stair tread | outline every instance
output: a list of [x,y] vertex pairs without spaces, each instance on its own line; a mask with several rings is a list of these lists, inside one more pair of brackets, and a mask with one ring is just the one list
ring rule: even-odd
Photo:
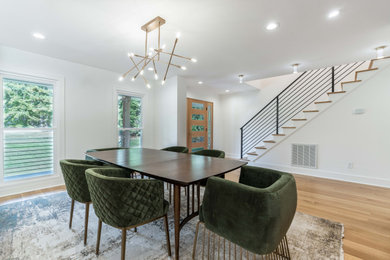
[[319,112],[319,110],[305,110],[302,112]]
[[378,70],[378,68],[371,68],[369,69],[368,69],[356,71],[356,73],[366,72]]
[[313,103],[317,104],[328,103],[329,103],[333,102],[331,101],[317,101]]
[[363,81],[361,80],[356,80],[352,81],[346,81],[341,83],[341,85],[345,84],[356,83]]
[[255,147],[255,149],[268,149],[266,147],[262,146],[258,147]]
[[273,140],[264,140],[266,141],[262,141],[265,143],[277,143]]
[[246,154],[251,155],[258,156],[258,154],[257,153],[253,153],[251,152]]
[[285,134],[271,134],[274,136],[285,136]]
[[329,92],[327,93],[328,95],[333,94],[342,94],[347,92],[345,91],[338,91],[334,92]]
[[308,119],[301,119],[297,118],[299,119],[290,119],[293,121],[306,121]]
[[374,61],[385,59],[386,59],[390,58],[390,56],[387,56],[382,58],[377,59],[379,58],[373,59],[371,60],[369,65],[369,69],[371,69]]
[[287,126],[282,126],[282,128],[291,129],[295,129],[297,127]]

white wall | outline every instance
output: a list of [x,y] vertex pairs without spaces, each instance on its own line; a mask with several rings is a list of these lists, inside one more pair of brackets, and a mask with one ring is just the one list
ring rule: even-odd
[[[116,107],[113,96],[116,89],[123,89],[132,92],[144,95],[143,101],[144,117],[144,137],[143,139],[145,147],[154,147],[154,142],[153,135],[154,131],[153,112],[153,91],[145,88],[142,83],[138,83],[133,84],[128,81],[118,82],[118,73],[108,71],[62,60],[52,58],[2,46],[0,46],[0,70],[37,76],[44,76],[50,78],[64,78],[64,94],[65,113],[64,123],[65,127],[64,131],[65,145],[62,156],[64,158],[83,158],[85,150],[92,148],[117,146],[117,135],[115,123],[116,121],[114,111]],[[9,187],[0,187],[0,195],[8,193],[14,193],[62,183],[60,174],[59,178],[55,178],[48,182],[43,179],[30,180],[30,186]]]
[[238,158],[240,157],[240,128],[261,109],[281,92],[285,88],[298,77],[301,75],[299,74],[289,74],[281,76],[259,80],[249,82],[247,83],[259,89],[258,90],[221,95],[221,106],[220,110],[224,112],[220,114],[222,118],[220,128],[224,130],[219,133],[223,135],[223,149],[229,157]]
[[[390,121],[389,117],[390,105],[389,99],[390,95],[390,65],[366,81],[361,86],[304,126],[256,162],[261,165],[297,173],[375,185],[390,187]],[[290,166],[291,143],[318,144],[318,169],[304,169]],[[352,113],[355,108],[361,108],[365,110],[364,114],[358,115]],[[352,168],[347,167],[352,162]]]

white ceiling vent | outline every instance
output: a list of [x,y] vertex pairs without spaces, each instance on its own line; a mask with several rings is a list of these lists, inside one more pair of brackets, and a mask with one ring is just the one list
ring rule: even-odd
[[309,168],[317,168],[317,145],[307,144],[292,144],[291,161],[292,166],[304,167]]

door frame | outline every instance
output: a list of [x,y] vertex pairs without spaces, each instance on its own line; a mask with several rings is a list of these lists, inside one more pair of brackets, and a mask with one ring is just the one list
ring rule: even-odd
[[[192,117],[191,111],[192,109],[192,105],[191,107],[192,102],[203,103],[205,108],[205,120],[206,124],[205,126],[206,130],[205,143],[204,149],[207,149],[208,144],[211,150],[212,148],[213,150],[213,141],[214,123],[213,125],[214,119],[213,102],[197,99],[191,98],[187,98],[187,128],[186,132],[187,136],[187,146],[190,154],[192,151],[192,134],[191,136],[192,129],[191,125]],[[210,143],[209,145],[208,143],[208,131],[210,131],[207,124],[209,119],[208,110],[208,106],[211,105],[211,134]]]

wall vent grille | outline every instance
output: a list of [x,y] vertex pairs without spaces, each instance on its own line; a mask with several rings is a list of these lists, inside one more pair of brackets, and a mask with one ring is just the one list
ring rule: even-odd
[[292,166],[304,167],[309,168],[317,168],[317,145],[307,144],[292,144],[291,162]]

